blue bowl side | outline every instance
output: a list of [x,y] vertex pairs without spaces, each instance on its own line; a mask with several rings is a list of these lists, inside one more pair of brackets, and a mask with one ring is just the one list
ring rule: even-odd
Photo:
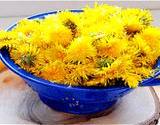
[[115,91],[114,90],[112,91],[103,90],[99,91],[89,91],[75,90],[75,88],[70,87],[67,89],[58,88],[49,86],[41,85],[40,83],[40,85],[34,82],[26,80],[26,83],[34,90],[38,93],[41,100],[46,104],[53,109],[60,111],[69,113],[82,115],[87,114],[91,114],[103,111],[104,110],[109,108],[116,103],[116,101],[128,93],[131,92],[131,89],[122,89]]
[[57,101],[59,100],[56,100],[50,99],[42,95],[39,95],[40,99],[47,105],[51,108],[56,110],[59,111],[73,114],[84,115],[94,114],[105,110],[106,109],[108,109],[114,105],[117,101],[117,100],[112,101],[108,102],[98,103],[93,103],[87,102],[87,104],[84,100],[83,102],[81,101],[73,101],[75,102],[71,101],[71,102],[69,101],[67,102],[63,100]]

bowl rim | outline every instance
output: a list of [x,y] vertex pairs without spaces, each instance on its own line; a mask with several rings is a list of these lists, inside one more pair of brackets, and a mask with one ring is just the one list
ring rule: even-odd
[[[0,50],[0,57],[2,61],[9,69],[23,78],[27,80],[41,84],[47,86],[51,87],[55,87],[67,89],[72,89],[83,90],[94,91],[105,90],[109,90],[114,91],[112,90],[129,89],[133,89],[126,86],[119,86],[103,87],[94,87],[78,86],[72,86],[59,83],[55,82],[52,82],[48,80],[42,79],[44,78],[40,78],[37,76],[33,75],[30,73],[22,69],[21,67],[14,63],[14,62],[10,57],[9,59],[9,54],[7,50],[8,49],[3,49],[5,50]],[[22,19],[31,19],[45,18],[43,17],[53,14],[55,14],[60,11],[51,11],[47,12],[44,12],[32,15],[28,17]],[[16,21],[18,22],[14,23],[6,28],[6,31],[8,31],[12,29],[16,26],[19,21]],[[147,83],[153,80],[154,78],[150,77],[152,78],[145,79],[142,81],[140,86],[143,86],[143,84]],[[83,12],[83,10],[69,10],[72,12]],[[159,75],[159,72],[155,74],[155,76]]]

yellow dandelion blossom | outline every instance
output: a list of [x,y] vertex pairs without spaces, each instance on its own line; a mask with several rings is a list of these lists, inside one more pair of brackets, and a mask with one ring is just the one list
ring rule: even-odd
[[[50,47],[50,41],[44,40],[44,33],[43,33],[45,31],[41,30],[40,31],[34,32],[30,38],[28,40],[29,43],[31,43],[36,46],[40,47],[42,49],[46,49],[49,45]],[[43,32],[42,32],[42,31],[43,31]]]
[[73,61],[74,62],[78,61],[79,62],[85,62],[86,58],[91,58],[96,56],[96,50],[94,46],[92,44],[92,38],[88,37],[87,37],[83,36],[85,37],[80,37],[75,39],[68,48],[67,53],[66,61],[67,60],[71,62]]
[[115,36],[123,37],[124,35],[124,24],[123,20],[119,17],[117,16],[112,17],[108,22],[106,22],[103,26],[102,32],[103,30],[105,34],[113,34]]
[[11,49],[10,54],[12,59],[15,60],[16,63],[26,70],[30,72],[37,72],[39,71],[35,71],[38,69],[34,69],[36,65],[37,66],[41,66],[38,64],[40,64],[42,60],[38,58],[37,57],[37,56],[39,52],[38,48],[34,46],[26,44],[27,45],[23,44],[25,45],[18,46],[15,48]]
[[[121,57],[114,62],[111,66],[109,70],[111,72],[112,72],[118,76],[115,77],[119,77],[123,79],[126,85],[127,85],[132,88],[137,87],[139,82],[142,80],[141,75],[134,73],[132,72],[134,71],[133,64],[131,60],[129,60],[130,56],[123,56],[125,57]],[[109,74],[111,74],[110,72]]]
[[139,67],[140,66],[144,65],[145,66],[151,66],[151,67],[155,64],[155,60],[156,61],[158,56],[160,55],[159,53],[160,53],[159,49],[156,49],[160,47],[159,46],[156,42],[155,44],[157,44],[157,46],[153,48],[151,46],[148,40],[147,42],[143,37],[142,35],[136,35],[132,42],[134,45],[132,46],[134,46],[133,50],[135,51],[130,54],[134,56],[132,57],[134,64]]
[[5,46],[12,46],[16,44],[16,37],[14,33],[10,32],[0,31],[0,48],[3,48]]
[[57,24],[61,24],[61,22],[57,15],[58,14],[50,14],[52,15],[48,15],[45,17],[46,18],[42,20],[44,21],[41,21],[40,25],[41,23],[41,26],[48,26],[48,24],[53,25],[56,23]]
[[97,34],[98,35],[99,34],[103,34],[104,26],[104,24],[102,23],[98,23],[100,24],[94,25],[84,29],[84,27],[81,27],[81,31],[82,35],[86,35],[95,36]]
[[152,19],[150,12],[146,10],[137,9],[133,8],[134,9],[125,9],[123,10],[121,16],[122,14],[122,17],[124,24],[127,34],[132,36],[133,35],[138,32],[140,32],[140,31],[151,23]]
[[21,32],[28,36],[32,33],[36,31],[36,30],[39,26],[39,22],[35,20],[32,20],[24,19],[20,21],[14,30],[14,31],[19,32]]
[[43,35],[43,40],[48,42],[49,43],[55,44],[59,44],[65,47],[70,43],[73,37],[72,34],[71,30],[61,24],[57,25],[55,24],[53,25],[52,25],[48,27],[45,28],[43,32],[45,33],[43,33],[44,37]]
[[66,50],[63,46],[59,45],[55,45],[55,46],[49,49],[45,50],[45,54],[44,52],[45,55],[43,56],[47,56],[45,57],[50,59],[47,61],[52,61],[59,60],[63,61],[66,56]]
[[125,15],[126,16],[129,16],[127,17],[126,18],[132,17],[137,18],[139,19],[139,22],[143,23],[141,24],[148,26],[146,25],[150,25],[152,20],[153,20],[152,17],[152,16],[149,10],[140,9],[136,8],[126,8],[128,9],[123,9],[122,12],[122,17],[123,15],[125,19]]
[[99,83],[99,84],[107,86],[110,85],[114,85],[118,84],[113,81],[120,78],[122,78],[122,75],[120,74],[123,74],[132,69],[131,67],[132,65],[132,61],[128,59],[130,59],[130,56],[122,56],[124,57],[119,57],[119,58],[111,62],[109,66],[108,64],[106,68],[106,66],[101,68],[101,70],[97,70],[95,73],[95,79],[93,79],[94,83],[96,82],[94,81],[100,80]]
[[54,82],[65,83],[65,79],[66,73],[64,63],[60,61],[56,61],[51,63],[50,63],[46,65],[42,68],[42,72],[40,76],[43,78]]
[[153,71],[152,68],[140,67],[142,68],[135,68],[135,74],[141,75],[143,79],[147,78],[153,75]]
[[80,26],[80,20],[79,15],[81,14],[77,13],[73,13],[69,11],[63,11],[59,13],[57,14],[59,15],[57,15],[61,21],[62,21],[65,26],[69,28],[72,32],[73,37],[77,37],[80,33],[79,24]]
[[160,50],[160,28],[153,27],[149,27],[144,30],[143,31],[140,35],[141,35],[144,40],[148,43],[151,48],[156,49],[154,48],[159,48]]
[[139,22],[139,19],[135,18],[127,18],[127,20],[126,18],[124,22],[125,24],[125,28],[128,35],[132,35],[136,33],[141,31],[143,28],[143,26],[141,22]]
[[107,44],[106,45],[104,44],[106,46],[99,47],[98,51],[98,55],[106,57],[110,56],[108,57],[119,57],[127,47],[128,43],[128,41],[124,39],[118,39],[117,38],[109,40]]
[[133,42],[130,44],[134,44],[132,46],[136,47],[134,48],[138,50],[136,51],[135,49],[136,54],[137,52],[138,51],[143,51],[145,53],[149,54],[151,52],[151,48],[150,47],[147,43],[140,35],[136,35],[133,40],[134,41],[130,41]]
[[138,86],[140,81],[142,81],[142,79],[140,75],[138,75],[131,73],[126,73],[128,74],[123,74],[122,77],[125,82],[125,84],[129,86],[130,88],[134,88]]
[[84,8],[84,19],[86,19],[84,23],[85,26],[87,26],[91,24],[93,24],[93,25],[100,22],[104,22],[111,18],[112,16],[118,14],[121,10],[121,8],[116,6],[110,6],[106,4],[101,5],[95,4],[94,8],[92,8],[88,7]]
[[94,66],[95,65],[89,64],[84,65],[82,64],[76,65],[72,64],[68,64],[67,67],[66,71],[70,72],[69,73],[66,77],[67,81],[68,81],[67,84],[80,85],[84,86],[88,84],[85,83],[92,77],[92,73],[95,71]]
[[84,31],[83,28],[85,27],[82,27],[82,32],[81,30],[82,35],[87,35],[94,36],[102,34],[105,36],[112,36],[110,35],[115,36],[122,37],[124,34],[123,29],[124,31],[123,23],[120,22],[122,21],[117,21],[117,19],[113,18],[115,19],[110,20],[109,22],[101,23],[100,22],[95,25],[90,25],[90,27],[87,27]]

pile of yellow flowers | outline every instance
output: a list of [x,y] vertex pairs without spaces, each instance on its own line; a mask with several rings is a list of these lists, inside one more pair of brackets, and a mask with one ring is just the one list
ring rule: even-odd
[[0,31],[0,48],[6,46],[9,48],[10,56],[20,67],[37,76],[53,82],[57,82],[61,84],[66,84],[74,86],[103,86],[118,85],[121,83],[130,87],[137,87],[140,82],[144,79],[153,76],[153,68],[160,54],[160,28],[151,25],[152,17],[149,11],[147,10],[132,8],[122,8],[115,6],[111,6],[104,4],[100,5],[96,4],[93,8],[85,7],[81,13],[75,13],[67,10],[46,16],[44,19],[37,19],[31,20],[25,19],[20,21],[12,31]]

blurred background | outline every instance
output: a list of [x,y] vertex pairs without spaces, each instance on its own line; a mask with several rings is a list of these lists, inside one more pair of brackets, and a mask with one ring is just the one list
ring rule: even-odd
[[[73,1],[67,0],[69,1],[0,1],[0,28],[3,29],[5,28],[12,23],[20,19],[37,13],[44,12],[52,11],[56,10],[71,9],[80,9],[87,5],[93,6],[95,2],[96,1],[85,1],[79,0]],[[160,25],[159,21],[160,23],[160,1],[156,1],[150,0],[152,1],[140,0],[135,0],[133,1],[129,0],[125,1],[119,0],[115,0],[117,1],[98,1],[98,3],[106,3],[112,5],[117,5],[123,7],[135,7],[147,9],[153,10],[152,11],[154,18],[154,25]]]

